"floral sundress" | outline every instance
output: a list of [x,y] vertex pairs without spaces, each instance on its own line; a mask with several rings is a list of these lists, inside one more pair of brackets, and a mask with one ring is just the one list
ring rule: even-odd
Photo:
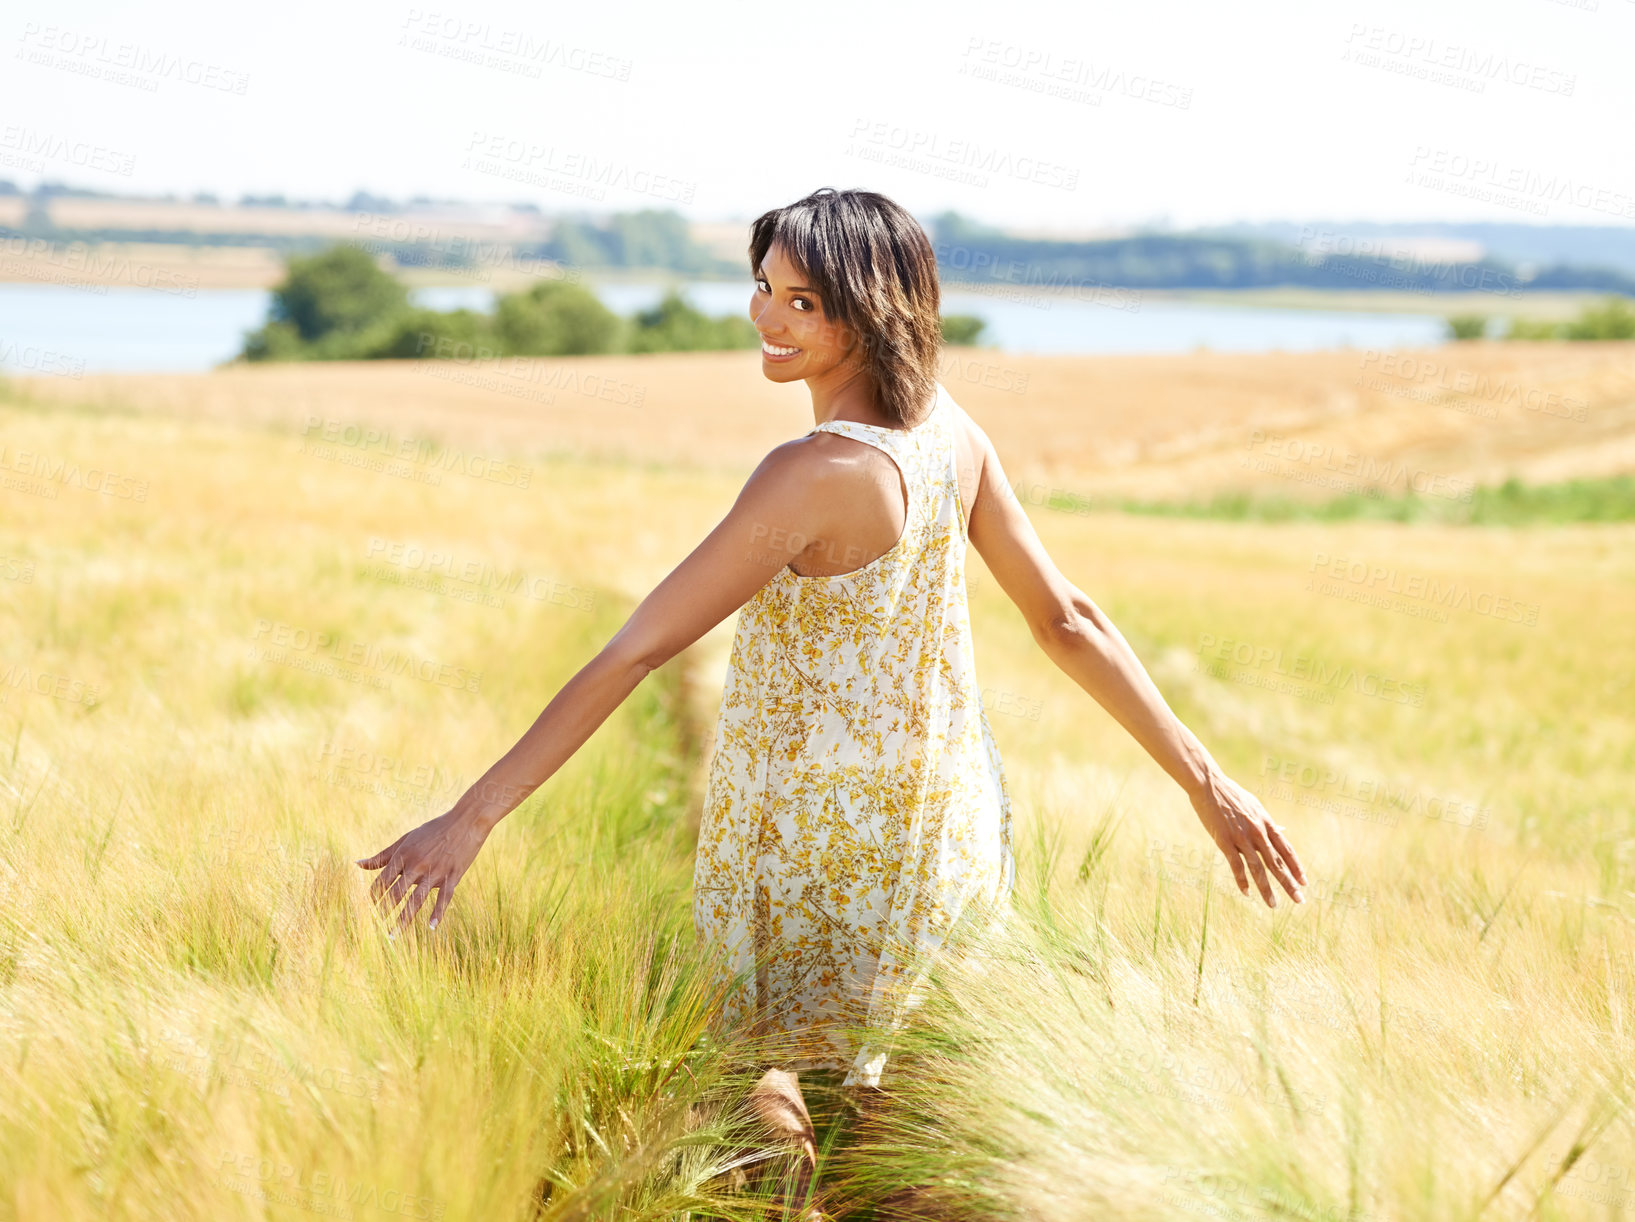
[[956,471],[957,406],[939,383],[932,411],[911,430],[832,420],[815,428],[878,447],[897,463],[907,491],[906,523],[897,544],[870,564],[835,576],[803,576],[786,566],[739,610],[716,731],[694,870],[694,922],[698,935],[717,950],[727,1020],[785,1038],[787,1067],[844,1069],[846,1084],[880,1085],[891,1035],[923,998],[928,969],[953,932],[1008,908],[1014,882],[1010,803],[1002,764],[981,701],[965,587],[966,526]]

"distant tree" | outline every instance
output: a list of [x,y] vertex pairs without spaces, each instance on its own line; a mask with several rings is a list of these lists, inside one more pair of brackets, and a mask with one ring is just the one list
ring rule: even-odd
[[1627,300],[1613,296],[1597,306],[1585,306],[1574,320],[1564,322],[1544,321],[1519,318],[1512,321],[1506,337],[1515,340],[1545,340],[1562,339],[1578,341],[1623,340],[1635,339],[1635,311]]
[[985,321],[980,317],[968,315],[944,315],[941,320],[942,339],[949,345],[968,346],[976,344],[981,333],[986,327]]
[[1518,317],[1510,320],[1505,338],[1512,340],[1521,340],[1534,341],[1564,338],[1565,324],[1556,322]]
[[347,201],[343,206],[347,211],[373,213],[389,213],[398,211],[396,203],[389,198],[374,195],[359,189]]
[[617,265],[628,267],[655,267],[687,272],[709,271],[718,261],[692,240],[690,224],[678,213],[655,210],[643,210],[638,212],[615,214],[609,227],[609,243]]
[[[76,186],[57,180],[45,180],[38,183],[34,189],[33,194],[38,197],[103,198],[111,198],[111,193]],[[175,197],[171,194],[160,198],[167,201],[173,201]]]
[[944,243],[957,243],[980,239],[1003,238],[1004,230],[968,218],[951,210],[932,216],[932,232],[938,241]]
[[588,223],[572,219],[560,219],[553,224],[549,241],[521,248],[519,252],[535,258],[548,258],[569,266],[608,266],[611,260],[610,253],[603,241],[603,231]]
[[1476,340],[1485,338],[1488,320],[1483,315],[1456,315],[1448,317],[1446,321],[1449,338],[1456,340]]
[[657,306],[637,313],[633,320],[633,329],[628,345],[631,352],[648,352],[686,350],[706,350],[713,347],[714,329],[709,318],[673,290],[666,293]]
[[748,319],[735,315],[717,316],[717,322],[722,349],[747,349],[760,348],[761,338],[759,331]]
[[394,359],[450,359],[467,360],[502,355],[493,327],[493,321],[488,315],[468,309],[445,312],[428,309],[413,309],[394,318],[390,330],[369,345],[368,350],[359,352],[358,357]]
[[742,274],[742,261],[726,262],[693,240],[689,222],[677,213],[659,210],[646,210],[617,214],[601,222],[584,217],[563,217],[554,221],[548,240],[520,247],[517,253],[579,267],[659,268],[686,273],[707,274],[729,271]]
[[1561,291],[1629,293],[1635,292],[1635,279],[1625,270],[1616,267],[1555,264],[1535,271],[1524,283],[1528,292],[1547,291]]
[[245,335],[242,352],[243,359],[254,362],[299,360],[306,358],[305,344],[297,330],[288,322],[270,321],[262,327]]
[[672,290],[653,308],[635,315],[627,346],[634,353],[676,351],[722,350],[755,347],[760,343],[759,333],[748,319],[733,315],[713,317],[704,314]]
[[539,281],[524,292],[505,295],[497,302],[493,330],[500,345],[511,355],[556,356],[612,352],[617,343],[621,322],[589,289],[566,281]]
[[1598,307],[1586,307],[1576,319],[1565,326],[1565,337],[1572,340],[1620,340],[1635,339],[1635,312],[1627,301],[1617,298],[1610,298]]
[[378,266],[373,256],[356,245],[339,245],[317,254],[289,259],[285,280],[274,289],[270,321],[290,324],[304,341],[313,343],[335,334],[356,334],[385,322],[408,307],[406,288]]

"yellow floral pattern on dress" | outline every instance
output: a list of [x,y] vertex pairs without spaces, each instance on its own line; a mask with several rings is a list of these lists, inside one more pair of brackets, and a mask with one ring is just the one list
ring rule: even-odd
[[[897,462],[908,494],[904,533],[889,551],[863,567],[836,576],[802,576],[787,566],[741,608],[728,665],[695,861],[694,920],[698,935],[719,949],[728,1022],[788,1034],[796,1049],[791,1066],[845,1069],[847,1084],[878,1085],[888,1054],[878,1047],[920,1001],[930,961],[962,920],[1007,908],[1014,883],[1010,809],[1004,771],[979,696],[965,585],[966,525],[959,498],[954,442],[957,407],[939,384],[933,410],[908,431],[833,420],[815,428],[876,446]],[[855,1031],[877,1033],[853,1047]]]

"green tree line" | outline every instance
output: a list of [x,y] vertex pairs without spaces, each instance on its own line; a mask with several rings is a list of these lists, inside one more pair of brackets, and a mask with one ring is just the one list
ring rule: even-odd
[[[1584,306],[1576,318],[1564,321],[1539,320],[1522,317],[1509,320],[1501,338],[1512,340],[1562,340],[1587,341],[1635,339],[1635,311],[1625,299],[1612,297],[1597,305]],[[1450,317],[1447,321],[1448,337],[1455,340],[1476,340],[1487,338],[1492,329],[1487,316],[1471,314]]]
[[1306,246],[1268,239],[1219,233],[1141,233],[1119,238],[1077,240],[1024,237],[947,212],[935,217],[930,233],[944,283],[988,283],[1081,291],[1094,287],[1231,290],[1294,287],[1329,290],[1422,292],[1426,293],[1584,291],[1635,295],[1635,277],[1619,268],[1557,264],[1527,271],[1497,258],[1444,261],[1398,255],[1342,253],[1321,242]]
[[[1448,262],[1385,253],[1391,246],[1383,238],[1374,254],[1354,251],[1371,227],[1341,234],[1306,226],[1258,233],[1227,230],[1137,234],[1089,241],[1019,236],[947,211],[928,225],[944,283],[995,283],[1023,288],[1232,289],[1295,287],[1325,290],[1385,290],[1427,292],[1601,292],[1635,296],[1635,280],[1622,245],[1611,248],[1604,233],[1562,244],[1555,227],[1538,227],[1537,256],[1520,259],[1513,226],[1501,235],[1512,255]],[[742,257],[705,246],[694,238],[688,220],[671,210],[643,209],[604,216],[577,214],[554,218],[543,237],[506,246],[507,257],[521,261],[551,261],[582,268],[665,270],[702,278],[741,275]],[[308,235],[112,226],[60,226],[52,217],[50,202],[58,196],[113,198],[110,194],[45,182],[25,195],[26,205],[20,228],[0,231],[0,236],[67,241],[253,246],[304,254],[320,249],[323,239]],[[402,266],[462,269],[474,266],[468,242],[452,234],[437,241],[383,238],[369,244]],[[289,201],[280,195],[241,198],[240,204],[292,208],[343,208],[365,215],[402,214],[399,204],[360,191],[342,204]]]
[[604,353],[747,348],[758,346],[759,338],[748,318],[707,316],[672,291],[654,308],[624,319],[607,308],[588,287],[565,280],[542,280],[521,291],[499,296],[491,313],[467,309],[443,311],[412,305],[407,287],[379,267],[370,253],[354,245],[340,245],[315,254],[288,259],[285,278],[274,290],[267,323],[246,337],[242,355],[248,360],[341,360],[464,357],[477,353],[498,356],[555,356]]
[[[588,287],[565,280],[542,280],[521,291],[499,296],[491,313],[465,309],[441,311],[413,305],[406,286],[380,268],[372,254],[355,245],[339,245],[319,253],[287,259],[285,279],[274,289],[267,323],[246,336],[241,357],[250,361],[396,359],[486,356],[549,356],[758,348],[759,335],[747,316],[708,316],[672,290],[655,306],[625,319],[607,308]],[[943,320],[945,338],[951,343],[974,344],[985,324],[977,317],[951,316]]]

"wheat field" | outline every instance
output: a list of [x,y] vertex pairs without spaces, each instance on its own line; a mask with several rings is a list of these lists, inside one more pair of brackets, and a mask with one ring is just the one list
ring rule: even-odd
[[[1179,501],[1229,489],[1261,489],[1320,499],[1345,491],[1420,492],[1435,498],[1514,476],[1533,483],[1635,471],[1635,343],[1481,343],[1396,352],[1344,350],[1304,353],[1151,355],[1100,357],[1012,354],[977,348],[948,348],[939,362],[939,378],[991,434],[1018,492],[1035,501],[1094,502],[1107,496]],[[517,450],[700,469],[741,477],[773,446],[812,427],[805,389],[767,383],[751,354],[739,353],[229,366],[212,374],[141,374],[19,378],[18,389],[38,401],[290,428],[314,444],[342,440],[375,456],[422,439],[449,439],[497,454]]]
[[[438,933],[386,937],[354,861],[443,808],[502,751],[723,512],[760,453],[811,425],[802,391],[762,384],[752,354],[552,361],[548,366],[290,366],[199,375],[20,380],[0,394],[0,1218],[777,1218],[769,1176],[783,1164],[738,1106],[762,1050],[717,1031],[689,916],[692,844],[731,619],[646,681],[570,763],[495,832]],[[993,953],[948,965],[879,1110],[852,1125],[813,1096],[825,1146],[818,1180],[837,1218],[1601,1219],[1635,1215],[1629,1069],[1635,1062],[1635,527],[1511,528],[1162,520],[1096,510],[1104,493],[1166,498],[1248,483],[1317,496],[1334,488],[1308,472],[1385,483],[1391,468],[1465,482],[1635,470],[1635,348],[1463,345],[1404,355],[1341,353],[1265,357],[1025,358],[956,350],[942,380],[992,435],[1057,564],[1118,623],[1181,718],[1288,829],[1308,872],[1307,903],[1269,908],[1238,895],[1183,796],[1091,699],[1052,669],[973,552],[969,582],[981,684],[1016,809],[1019,926]]]

